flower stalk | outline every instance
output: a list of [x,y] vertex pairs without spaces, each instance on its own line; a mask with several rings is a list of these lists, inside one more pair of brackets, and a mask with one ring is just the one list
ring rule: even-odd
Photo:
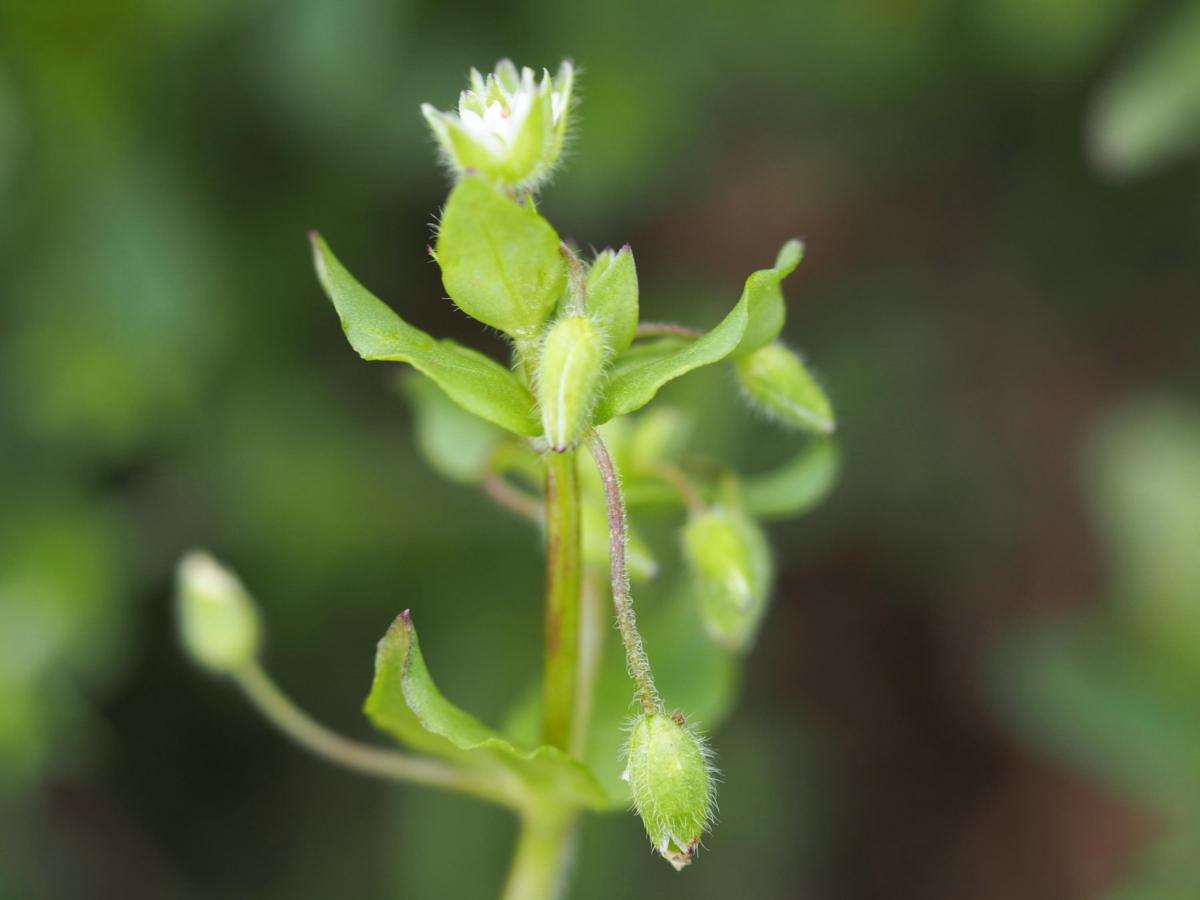
[[544,743],[566,750],[570,748],[575,706],[577,702],[580,608],[582,585],[581,510],[576,452],[569,451],[562,453],[549,452],[545,455],[546,477],[545,508],[547,559],[545,630],[545,651],[542,698],[543,709],[542,738]]
[[663,707],[655,686],[649,661],[637,625],[625,556],[627,528],[626,509],[615,466],[602,439],[593,429],[587,436],[588,449],[598,469],[606,496],[608,510],[612,591],[617,623],[624,647],[628,672],[635,686],[637,700],[644,713],[663,712]]

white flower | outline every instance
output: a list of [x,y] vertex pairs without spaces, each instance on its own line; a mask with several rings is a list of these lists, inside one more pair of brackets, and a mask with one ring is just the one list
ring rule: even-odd
[[518,70],[509,60],[502,60],[486,78],[472,68],[470,75],[470,87],[461,93],[457,114],[439,111],[429,104],[422,104],[422,112],[429,123],[448,163],[458,175],[470,170],[507,187],[533,188],[544,181],[561,155],[568,121],[574,74],[571,62],[563,62],[554,78],[544,69],[540,81],[531,68]]

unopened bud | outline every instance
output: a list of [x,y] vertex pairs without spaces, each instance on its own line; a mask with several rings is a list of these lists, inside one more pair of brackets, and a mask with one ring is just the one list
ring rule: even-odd
[[780,343],[775,341],[737,360],[735,365],[738,379],[745,395],[758,409],[785,425],[821,434],[831,434],[835,429],[834,414],[826,394],[807,370],[799,356]]
[[177,574],[177,597],[180,633],[184,647],[196,662],[216,672],[229,672],[255,660],[259,645],[259,625],[257,612],[250,597],[237,577],[206,553],[194,551],[187,554],[180,562]]
[[687,726],[682,716],[656,712],[644,714],[636,721],[630,735],[626,770],[623,776],[629,784],[636,810],[643,822],[654,849],[679,871],[693,860],[703,834],[711,824],[715,795],[715,775],[710,760],[711,754],[703,740]]
[[771,576],[770,554],[766,539],[760,528],[743,514],[717,507],[691,517],[683,531],[684,555],[693,574],[704,624],[711,637],[719,644],[733,650],[745,650],[753,641],[767,605]]
[[595,323],[585,315],[572,315],[561,319],[552,326],[543,343],[537,386],[545,437],[554,450],[563,452],[578,440],[587,424],[603,376],[606,353],[603,336]]

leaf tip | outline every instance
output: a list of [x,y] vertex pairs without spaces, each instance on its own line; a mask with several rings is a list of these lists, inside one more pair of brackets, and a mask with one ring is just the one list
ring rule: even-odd
[[775,267],[782,271],[784,275],[790,274],[802,261],[806,248],[805,240],[798,238],[793,238],[784,243],[778,254]]

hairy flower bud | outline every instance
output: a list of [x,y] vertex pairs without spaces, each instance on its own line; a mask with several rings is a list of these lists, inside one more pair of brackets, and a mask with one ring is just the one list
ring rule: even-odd
[[177,574],[177,595],[179,624],[183,645],[195,661],[216,672],[229,672],[253,661],[258,652],[260,631],[257,612],[247,592],[237,577],[205,553],[192,550],[180,561]]
[[537,384],[539,401],[546,440],[554,450],[561,452],[572,446],[582,434],[594,404],[603,376],[606,352],[603,335],[595,323],[585,315],[570,315],[556,322],[549,331],[543,343]]
[[752,643],[766,609],[771,579],[771,564],[769,548],[761,529],[745,515],[719,506],[693,516],[683,530],[684,555],[693,574],[704,624],[711,637],[719,644],[733,650],[744,650]]
[[799,356],[779,342],[773,342],[737,360],[735,368],[743,392],[753,405],[784,425],[821,434],[831,434],[836,427],[833,412],[827,396],[805,367]]
[[509,60],[502,60],[486,78],[472,68],[470,75],[471,87],[461,93],[457,114],[439,111],[429,104],[423,104],[421,109],[441,147],[444,157],[457,174],[472,170],[490,180],[506,187],[534,187],[547,177],[560,156],[568,124],[574,74],[571,62],[563,62],[554,78],[544,69],[539,82],[532,68],[518,69]]
[[678,870],[689,864],[697,851],[701,837],[711,823],[715,797],[715,775],[710,762],[710,752],[701,738],[687,726],[682,716],[656,712],[643,714],[633,725],[628,744],[627,767],[623,776],[629,784],[636,811],[643,821],[654,849]]

